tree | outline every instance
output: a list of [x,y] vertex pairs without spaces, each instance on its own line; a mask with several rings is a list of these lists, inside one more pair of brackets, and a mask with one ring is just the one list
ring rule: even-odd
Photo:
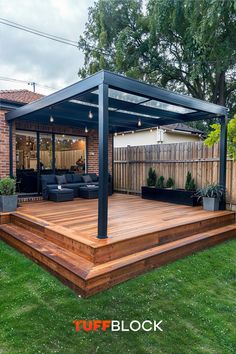
[[236,113],[236,104],[234,99],[236,94],[236,5],[234,0],[148,0],[145,13],[143,9],[143,4],[141,0],[99,0],[89,10],[89,16],[84,35],[80,38],[79,45],[85,55],[84,67],[79,70],[79,75],[83,77],[102,69],[108,69],[167,88],[218,104],[229,106],[231,114]]
[[[228,145],[227,148],[228,152],[228,156],[236,161],[236,115],[234,115],[234,116],[229,122],[227,128]],[[208,135],[207,139],[205,140],[205,144],[210,147],[211,146],[216,143],[220,141],[220,136],[221,128],[220,124],[214,124],[211,126],[212,130]]]

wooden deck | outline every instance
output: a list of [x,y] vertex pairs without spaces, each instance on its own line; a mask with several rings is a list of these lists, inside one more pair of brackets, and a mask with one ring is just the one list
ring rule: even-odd
[[47,268],[83,295],[88,296],[141,273],[201,249],[205,248],[236,236],[235,214],[229,211],[209,212],[205,211],[200,207],[190,207],[141,199],[140,197],[121,194],[115,194],[109,198],[109,218],[108,239],[104,240],[97,239],[97,200],[77,199],[71,202],[57,203],[46,201],[24,202],[15,214],[0,216],[0,236],[4,240]]

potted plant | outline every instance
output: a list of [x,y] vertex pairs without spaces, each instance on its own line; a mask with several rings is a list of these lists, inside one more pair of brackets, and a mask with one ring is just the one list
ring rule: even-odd
[[185,190],[191,191],[195,191],[196,189],[196,187],[194,179],[193,180],[192,175],[190,171],[187,172],[187,173],[185,185]]
[[218,184],[211,184],[197,190],[196,195],[199,199],[202,198],[203,202],[203,208],[206,210],[210,211],[214,211],[219,210],[220,202],[223,198],[225,194],[225,188]]
[[168,189],[172,189],[174,186],[174,180],[170,177],[169,177],[166,183],[166,188]]
[[8,177],[0,180],[0,212],[11,212],[16,210],[17,206],[17,195],[15,194],[16,188],[16,184],[15,179],[12,179]]
[[156,173],[154,169],[150,168],[148,174],[147,182],[147,186],[151,187],[155,187],[156,183],[157,177]]
[[195,196],[196,188],[195,182],[192,176],[191,172],[188,172],[186,177],[185,184],[185,189],[176,188],[172,188],[174,185],[174,180],[170,177],[166,183],[166,186],[164,183],[164,177],[160,176],[157,181],[155,187],[146,186],[142,186],[141,190],[142,198],[147,199],[155,200],[172,203],[184,205],[195,206],[199,205],[200,203],[197,196]]
[[156,188],[164,188],[165,187],[164,184],[164,177],[162,176],[160,176],[157,181],[156,184]]

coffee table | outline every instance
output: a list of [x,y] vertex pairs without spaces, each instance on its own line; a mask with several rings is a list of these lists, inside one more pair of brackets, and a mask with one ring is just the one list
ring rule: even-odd
[[84,186],[79,188],[79,197],[87,199],[94,199],[98,198],[98,193],[99,187],[97,186]]
[[74,194],[72,189],[67,188],[64,188],[60,189],[53,189],[49,191],[49,200],[56,202],[72,201],[74,198]]

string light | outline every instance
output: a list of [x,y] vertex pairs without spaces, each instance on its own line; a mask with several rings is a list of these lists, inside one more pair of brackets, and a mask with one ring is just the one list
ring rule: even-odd
[[85,133],[88,133],[88,129],[86,125],[85,128]]
[[54,121],[54,119],[52,115],[50,117],[50,123],[53,123]]
[[138,124],[137,124],[140,128],[142,125],[142,123],[140,117],[138,120]]
[[93,118],[93,114],[91,110],[90,110],[88,114],[89,119],[92,119]]

